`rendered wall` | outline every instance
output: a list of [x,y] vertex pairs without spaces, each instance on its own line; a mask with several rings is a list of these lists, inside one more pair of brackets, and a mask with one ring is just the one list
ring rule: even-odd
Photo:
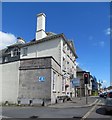
[[[29,104],[29,102],[30,100],[37,101],[45,99],[50,100],[51,98],[51,86],[50,88],[51,84],[51,70],[50,65],[51,67],[51,62],[50,58],[47,58],[43,59],[45,58],[39,59],[38,58],[36,59],[22,60],[20,66],[20,79],[19,94],[19,98],[22,102],[24,104]],[[40,79],[40,77],[44,77],[45,78],[43,82]]]
[[2,88],[2,98],[0,94],[0,96],[2,99],[2,103],[5,103],[3,102],[8,101],[10,103],[17,103],[18,92],[19,82],[19,61],[15,61],[17,62],[6,63],[8,64],[1,64],[0,66],[0,70],[2,67],[2,71],[1,74],[3,75],[0,75],[0,88]]
[[54,39],[56,40],[51,40],[44,42],[29,46],[27,46],[28,48],[28,52],[27,56],[23,56],[22,53],[23,53],[23,49],[21,49],[21,59],[28,58],[43,57],[50,56],[54,57],[54,58],[57,62],[61,64],[59,60],[60,60],[60,58],[59,54],[60,50],[59,51],[60,47],[59,49],[60,45],[60,39]]

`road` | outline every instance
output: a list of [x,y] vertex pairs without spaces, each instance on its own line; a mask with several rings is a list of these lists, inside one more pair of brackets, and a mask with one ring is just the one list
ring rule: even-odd
[[40,118],[58,118],[56,117],[61,118],[70,118],[77,117],[81,118],[90,108],[91,107],[83,108],[66,108],[60,109],[45,107],[4,107],[2,113],[3,116],[5,116],[13,118],[28,118],[32,116],[38,116]]
[[[12,119],[10,120],[13,120],[12,118],[29,118],[33,116],[39,118],[78,118],[78,120],[84,120],[86,118],[99,118],[99,120],[102,119],[106,120],[106,118],[109,120],[111,120],[108,118],[111,118],[112,117],[112,113],[106,114],[105,115],[105,111],[104,109],[101,105],[103,104],[104,100],[104,99],[99,98],[99,102],[93,106],[89,107],[77,108],[60,108],[44,107],[3,107],[2,110],[2,115],[8,117]],[[15,120],[17,119],[14,119]]]
[[99,103],[96,104],[91,111],[90,114],[88,114],[87,118],[96,118],[100,120],[100,119],[109,120],[111,119],[112,120],[112,112],[110,112],[106,113],[105,110],[104,106],[103,106],[105,99],[103,98],[99,98],[100,102],[99,100]]

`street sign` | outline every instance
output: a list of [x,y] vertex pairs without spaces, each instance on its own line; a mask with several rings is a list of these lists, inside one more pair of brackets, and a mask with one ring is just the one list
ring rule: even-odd
[[80,85],[80,79],[76,78],[75,77],[72,81],[72,85],[75,87],[79,87]]
[[44,82],[45,81],[45,77],[44,76],[40,76],[39,78],[39,82]]

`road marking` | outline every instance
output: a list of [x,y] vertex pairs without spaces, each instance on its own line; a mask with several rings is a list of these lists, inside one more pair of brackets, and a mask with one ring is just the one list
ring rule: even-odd
[[101,101],[100,99],[99,102],[94,106],[89,110],[91,111],[89,111],[83,116],[81,120],[83,120],[87,118],[92,112]]

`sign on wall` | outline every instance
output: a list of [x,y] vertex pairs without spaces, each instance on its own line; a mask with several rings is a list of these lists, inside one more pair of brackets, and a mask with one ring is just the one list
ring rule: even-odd
[[75,78],[71,81],[73,86],[76,87],[80,86],[80,80],[81,79]]
[[39,78],[39,82],[44,82],[45,81],[45,77],[44,76],[40,76]]

